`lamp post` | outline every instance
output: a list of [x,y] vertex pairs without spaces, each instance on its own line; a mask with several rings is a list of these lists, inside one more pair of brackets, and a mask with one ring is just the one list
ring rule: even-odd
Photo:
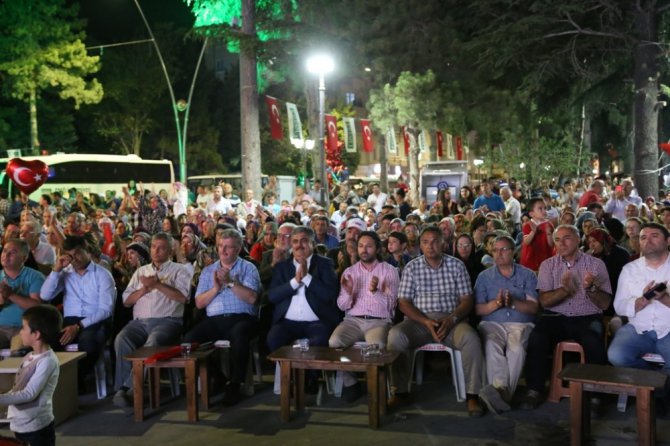
[[481,159],[475,159],[474,158],[473,163],[477,168],[478,178],[481,185],[482,180],[481,175],[481,165],[485,162]]
[[307,70],[311,73],[318,75],[319,107],[318,138],[322,155],[319,168],[321,179],[322,190],[321,201],[323,206],[327,211],[329,208],[329,187],[327,179],[326,164],[326,148],[324,143],[325,107],[325,75],[333,71],[334,67],[334,62],[332,58],[326,55],[316,55],[311,57],[307,61]]

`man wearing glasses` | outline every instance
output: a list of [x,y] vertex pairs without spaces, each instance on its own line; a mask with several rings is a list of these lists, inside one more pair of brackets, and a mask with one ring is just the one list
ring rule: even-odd
[[508,236],[497,236],[494,241],[492,252],[495,265],[479,274],[475,286],[476,314],[483,318],[478,327],[484,342],[486,369],[489,385],[485,386],[479,394],[480,398],[493,413],[500,413],[511,409],[508,403],[512,400],[525,360],[526,348],[538,308],[537,280],[534,271],[514,263],[515,240]]
[[527,377],[528,391],[522,404],[522,409],[535,409],[542,401],[542,394],[547,374],[547,359],[557,343],[570,339],[579,343],[584,349],[586,363],[595,364],[607,364],[607,357],[603,338],[604,334],[602,313],[610,304],[612,298],[609,277],[606,267],[602,260],[581,252],[579,248],[580,239],[578,229],[571,225],[559,225],[553,233],[553,239],[557,254],[543,261],[539,269],[538,280],[539,300],[544,310],[530,335],[527,351]]

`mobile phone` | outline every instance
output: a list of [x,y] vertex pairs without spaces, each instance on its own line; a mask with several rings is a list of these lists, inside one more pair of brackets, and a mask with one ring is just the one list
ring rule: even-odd
[[650,300],[654,298],[657,292],[658,293],[664,292],[667,288],[667,285],[663,282],[657,284],[651,289],[642,295],[647,299]]
[[622,192],[622,187],[621,185],[617,185],[615,188],[615,192]]

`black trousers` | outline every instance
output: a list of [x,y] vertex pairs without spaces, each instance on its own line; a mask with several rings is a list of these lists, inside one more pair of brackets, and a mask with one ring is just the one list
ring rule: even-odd
[[527,349],[526,366],[526,379],[529,389],[540,392],[544,390],[545,381],[549,372],[548,356],[552,355],[554,348],[560,341],[573,340],[581,344],[584,350],[586,363],[595,364],[607,364],[607,356],[603,336],[603,328],[602,315],[576,316],[567,317],[556,313],[545,312],[540,317],[530,336]]

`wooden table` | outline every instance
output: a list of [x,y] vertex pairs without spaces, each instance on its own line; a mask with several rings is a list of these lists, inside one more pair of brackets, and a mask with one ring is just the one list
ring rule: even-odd
[[[59,379],[52,398],[55,426],[66,420],[76,413],[78,409],[78,361],[87,355],[85,352],[56,352],[60,367]],[[20,357],[8,357],[0,361],[0,392],[5,392],[11,389],[13,385],[15,376],[24,358]],[[6,407],[3,407],[3,413],[6,413]]]
[[590,435],[590,399],[588,393],[585,397],[584,392],[593,392],[631,395],[636,397],[638,439],[639,445],[656,445],[655,414],[655,403],[652,391],[664,388],[667,376],[659,372],[647,370],[588,364],[568,364],[558,376],[570,382],[570,420],[571,442],[572,446],[582,445]]
[[194,351],[188,356],[179,356],[170,359],[149,364],[145,363],[146,359],[158,353],[174,348],[173,346],[164,346],[160,347],[142,347],[123,358],[132,362],[134,409],[134,421],[141,422],[144,418],[143,384],[145,368],[149,369],[149,393],[150,407],[154,409],[158,408],[160,403],[160,368],[183,368],[185,373],[185,381],[188,422],[198,422],[197,379],[199,373],[201,390],[201,404],[206,411],[209,407],[209,399],[207,359],[216,350],[212,348]]
[[303,352],[291,346],[284,346],[268,356],[270,360],[279,362],[280,366],[281,379],[280,412],[282,421],[287,422],[290,418],[290,395],[291,373],[295,369],[295,380],[294,384],[295,406],[297,411],[304,409],[305,402],[304,395],[304,383],[305,371],[310,369],[356,372],[366,372],[367,378],[369,426],[377,430],[380,422],[380,415],[386,415],[386,369],[398,358],[399,352],[384,352],[383,355],[364,358],[360,349],[351,348],[344,350],[325,347],[312,347],[307,351]]

